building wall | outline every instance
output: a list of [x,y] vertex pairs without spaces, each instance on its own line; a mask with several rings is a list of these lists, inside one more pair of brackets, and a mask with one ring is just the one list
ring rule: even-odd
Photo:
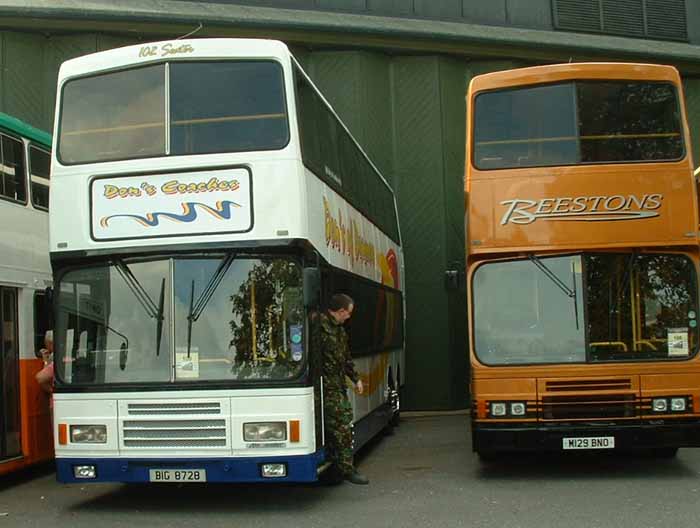
[[[299,59],[397,192],[406,259],[407,339],[407,363],[403,372],[406,383],[402,396],[405,409],[448,409],[465,407],[468,401],[467,390],[468,369],[466,323],[466,298],[463,282],[458,289],[447,289],[444,271],[465,269],[463,186],[465,131],[465,93],[470,79],[476,74],[527,65],[523,61],[503,60],[482,60],[433,54],[409,55],[390,54],[375,50],[314,50],[292,47]],[[0,35],[0,110],[20,118],[37,127],[51,131],[53,123],[57,72],[61,62],[78,55],[135,43],[132,39],[96,34],[48,36],[39,33],[3,31]],[[687,78],[684,83],[693,137],[700,137],[700,79]],[[693,140],[695,159],[698,164],[698,147]]]

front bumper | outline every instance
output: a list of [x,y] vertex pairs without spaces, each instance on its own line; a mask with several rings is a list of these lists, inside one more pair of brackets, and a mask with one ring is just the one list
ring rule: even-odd
[[[123,458],[56,458],[57,481],[65,483],[119,482],[150,482],[150,469],[205,469],[207,482],[249,483],[254,482],[313,482],[318,479],[317,470],[324,459],[324,451],[320,451],[308,455],[290,456],[200,459],[145,459]],[[266,463],[286,463],[287,471],[285,477],[263,478],[261,472],[261,466]],[[94,465],[96,470],[96,477],[91,479],[79,479],[74,477],[74,466]]]
[[524,424],[508,426],[473,424],[473,450],[482,453],[504,451],[563,451],[563,438],[580,437],[615,437],[615,449],[636,449],[659,448],[700,447],[700,421],[689,422],[657,424],[643,423],[607,425],[596,424],[552,425],[544,426],[540,424],[529,426]]

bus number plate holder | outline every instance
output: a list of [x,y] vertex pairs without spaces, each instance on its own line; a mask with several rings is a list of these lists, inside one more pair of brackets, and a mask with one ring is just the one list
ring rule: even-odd
[[206,470],[202,469],[149,469],[149,482],[194,482],[206,482]]
[[565,450],[588,449],[613,449],[615,446],[615,436],[607,436],[605,437],[564,437],[562,440],[562,448]]

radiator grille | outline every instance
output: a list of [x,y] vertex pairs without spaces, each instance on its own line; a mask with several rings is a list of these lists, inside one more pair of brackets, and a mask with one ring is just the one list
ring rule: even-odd
[[566,396],[545,396],[542,400],[541,415],[544,420],[588,419],[605,418],[632,418],[638,416],[639,403],[637,397],[632,394],[608,394],[606,395]]
[[127,404],[127,416],[144,417],[140,419],[126,419],[122,425],[122,440],[125,448],[218,448],[227,446],[227,428],[225,419],[199,418],[203,416],[222,415],[221,403],[216,401],[171,401],[165,402],[140,402]]

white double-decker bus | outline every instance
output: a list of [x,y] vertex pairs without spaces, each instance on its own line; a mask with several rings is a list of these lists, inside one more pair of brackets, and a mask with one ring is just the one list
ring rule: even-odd
[[311,327],[329,295],[342,291],[357,300],[349,330],[351,349],[367,391],[353,395],[356,449],[397,417],[403,353],[403,264],[395,198],[388,185],[282,42],[260,40],[203,39],[153,43],[92,54],[63,63],[59,73],[51,192],[50,245],[55,284],[55,446],[59,481],[187,482],[216,481],[315,481],[324,459],[322,393],[316,352],[310,344]]

